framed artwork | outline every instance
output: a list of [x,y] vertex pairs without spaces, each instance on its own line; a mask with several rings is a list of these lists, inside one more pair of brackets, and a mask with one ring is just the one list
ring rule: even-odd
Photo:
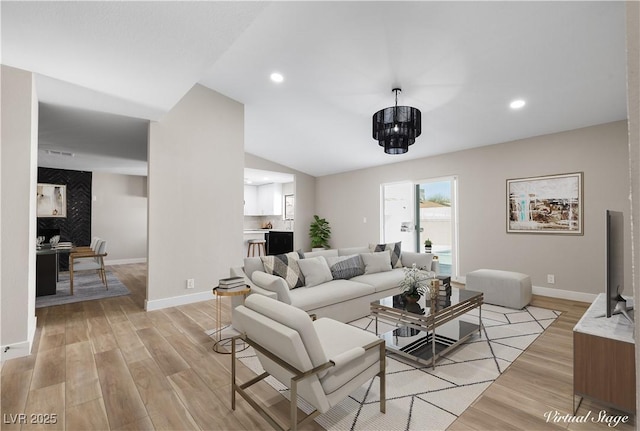
[[583,172],[516,179],[508,179],[506,183],[507,193],[507,233],[565,234],[578,235],[583,235]]
[[37,217],[47,217],[66,218],[67,212],[66,185],[39,183],[37,185]]
[[294,218],[294,196],[295,195],[291,194],[289,195],[285,195],[284,198],[284,219],[287,220],[293,220]]

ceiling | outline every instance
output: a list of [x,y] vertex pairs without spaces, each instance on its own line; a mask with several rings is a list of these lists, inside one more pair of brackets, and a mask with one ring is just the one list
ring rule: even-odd
[[291,174],[248,168],[244,168],[244,184],[256,186],[273,183],[291,183],[295,181],[295,176]]
[[[62,159],[74,163],[100,164],[98,169],[146,173],[146,133],[139,134],[147,120],[159,120],[197,82],[245,104],[245,151],[314,176],[320,176],[626,119],[625,2],[364,2],[1,2],[2,64],[35,72],[38,97],[41,102],[40,159],[51,165]],[[422,110],[422,134],[406,155],[386,155],[371,137],[371,115],[394,102],[392,87],[402,87],[398,103]],[[528,103],[520,110],[509,109],[510,100],[522,98]],[[279,85],[268,78],[276,70],[285,76]],[[74,157],[44,153],[44,149],[72,153]]]

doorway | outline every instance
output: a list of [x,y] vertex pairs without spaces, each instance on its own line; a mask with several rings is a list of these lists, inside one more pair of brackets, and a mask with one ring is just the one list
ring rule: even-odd
[[425,252],[424,244],[428,238],[431,242],[431,252],[439,257],[440,263],[440,273],[444,275],[450,275],[455,278],[458,274],[457,235],[457,177],[453,176],[412,182],[395,183],[382,185],[381,195],[382,217],[382,240],[386,243],[402,241],[402,249],[406,251]]

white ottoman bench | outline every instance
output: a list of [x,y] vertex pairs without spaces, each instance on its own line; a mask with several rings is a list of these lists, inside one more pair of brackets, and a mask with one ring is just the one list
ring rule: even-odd
[[502,306],[510,308],[521,309],[528,305],[531,299],[532,293],[532,288],[530,276],[525,274],[500,270],[480,269],[468,273],[466,276],[466,288],[475,291],[483,292],[485,303]]

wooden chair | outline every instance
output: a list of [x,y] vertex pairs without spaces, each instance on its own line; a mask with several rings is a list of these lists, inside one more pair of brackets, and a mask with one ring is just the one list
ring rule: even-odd
[[89,246],[78,246],[74,248],[74,252],[94,252],[95,254],[97,248],[98,242],[100,238],[96,236],[92,238],[92,239]]
[[99,277],[107,290],[108,290],[108,285],[104,263],[104,258],[107,254],[106,250],[107,244],[105,240],[101,240],[99,239],[96,244],[95,251],[75,251],[69,254],[70,294],[74,295],[74,276],[75,272],[93,270],[97,271]]

